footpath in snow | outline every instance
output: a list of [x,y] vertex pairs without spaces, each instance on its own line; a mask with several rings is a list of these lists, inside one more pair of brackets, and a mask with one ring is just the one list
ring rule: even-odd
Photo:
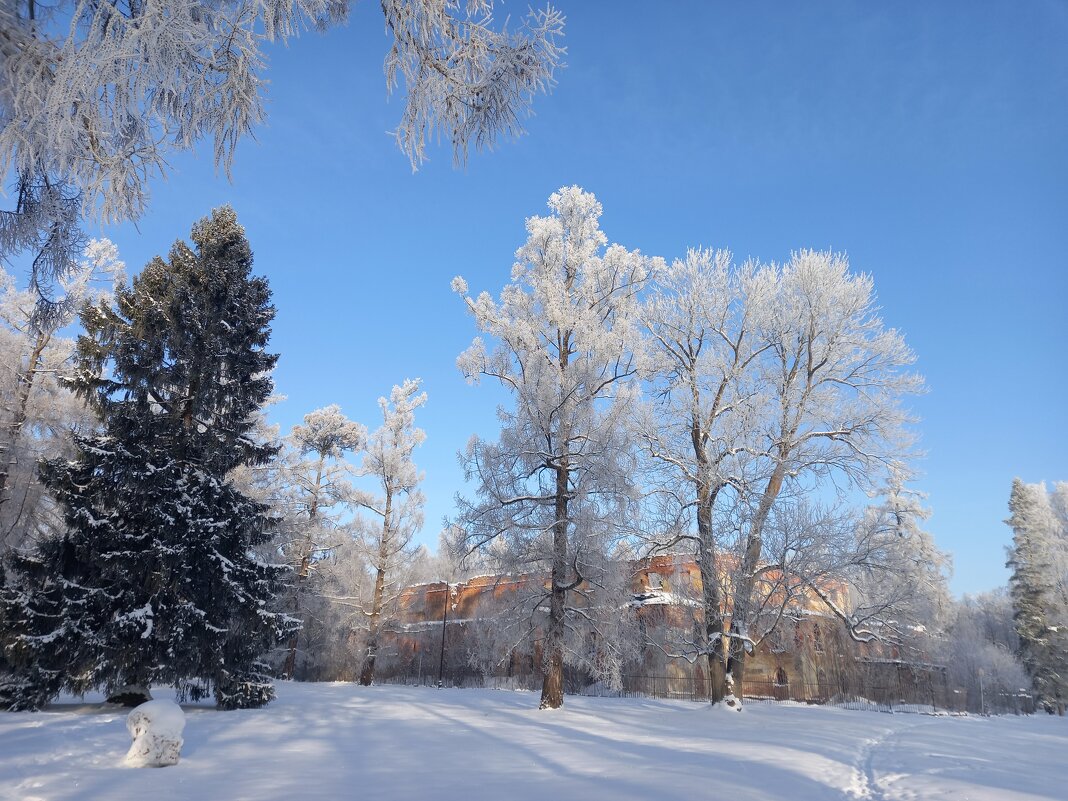
[[672,799],[711,799],[817,801],[828,799],[968,799],[972,801],[1064,801],[1068,796],[1068,719],[1047,717],[958,718],[753,704],[740,714],[686,702],[568,697],[564,710],[537,711],[537,696],[529,693],[323,684],[280,684],[278,700],[266,709],[234,712],[188,706],[181,763],[163,769],[132,769],[121,766],[130,742],[123,710],[92,703],[59,704],[42,713],[0,713],[0,799],[18,801],[100,800],[105,801],[339,801],[343,799],[477,801]]

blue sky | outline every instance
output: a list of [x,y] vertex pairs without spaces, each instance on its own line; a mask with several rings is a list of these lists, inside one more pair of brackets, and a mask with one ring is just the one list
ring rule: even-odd
[[[433,544],[463,480],[455,455],[472,433],[494,436],[499,391],[466,385],[453,362],[476,333],[448,282],[463,273],[473,290],[497,293],[507,279],[526,216],[543,213],[551,191],[575,183],[596,194],[606,209],[601,223],[610,240],[670,259],[699,244],[772,261],[805,247],[846,251],[854,268],[872,273],[887,323],[904,331],[931,391],[914,402],[926,455],[917,488],[929,493],[930,532],[955,558],[954,591],[977,592],[1005,583],[1006,502],[1014,475],[1029,481],[1068,479],[1066,419],[1068,290],[1068,4],[1061,2],[743,3],[558,0],[567,17],[567,64],[552,95],[539,98],[525,136],[454,170],[447,146],[433,148],[430,163],[414,175],[388,135],[402,112],[399,98],[387,100],[380,66],[388,45],[376,3],[358,3],[349,26],[271,49],[269,122],[238,148],[232,182],[215,172],[207,143],[194,155],[176,157],[170,179],[152,184],[151,212],[138,224],[108,229],[131,269],[138,269],[215,206],[231,202],[249,233],[258,271],[270,277],[278,310],[272,347],[282,354],[275,381],[287,399],[272,415],[286,430],[310,410],[337,402],[351,418],[376,425],[376,398],[407,377],[422,377],[430,400],[418,419],[429,438],[418,455],[428,500],[424,541]],[[519,15],[526,5],[508,2],[502,9]]]

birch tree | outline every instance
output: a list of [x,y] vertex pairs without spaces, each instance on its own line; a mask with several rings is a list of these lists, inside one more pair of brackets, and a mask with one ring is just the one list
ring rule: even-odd
[[[171,156],[210,138],[216,165],[229,172],[237,143],[263,121],[268,44],[287,40],[310,28],[325,30],[346,20],[351,0],[58,0],[0,0],[0,176],[15,183],[13,208],[0,212],[0,258],[28,251],[33,259],[32,280],[47,300],[49,282],[67,274],[85,241],[79,226],[81,214],[112,222],[139,219],[147,208],[150,178],[168,175]],[[483,149],[520,133],[534,96],[549,89],[562,58],[563,15],[551,7],[531,11],[513,31],[493,20],[494,0],[382,0],[381,7],[391,44],[384,65],[388,90],[403,84],[405,107],[394,137],[415,168],[426,158],[427,141],[439,136],[451,143],[456,161],[464,161],[470,148]]]
[[372,479],[378,485],[375,491],[358,491],[353,498],[366,514],[358,521],[357,530],[373,579],[370,603],[364,611],[368,629],[360,676],[360,684],[369,685],[373,682],[383,628],[396,593],[395,585],[400,569],[413,554],[410,541],[422,525],[425,498],[419,486],[424,477],[413,461],[414,450],[426,440],[425,432],[415,426],[415,411],[426,403],[427,394],[419,391],[420,379],[406,379],[402,385],[394,385],[389,398],[378,398],[383,420],[381,426],[369,435],[359,474]]
[[549,199],[550,216],[527,219],[528,240],[517,252],[511,280],[495,302],[487,292],[471,298],[462,276],[452,282],[480,331],[497,343],[491,349],[478,337],[458,359],[459,369],[475,384],[484,377],[498,382],[509,391],[515,406],[497,411],[503,428],[496,442],[473,438],[461,458],[467,479],[475,483],[475,499],[459,498],[457,524],[463,530],[467,550],[505,548],[531,572],[545,570],[550,580],[534,610],[549,602],[542,642],[542,709],[562,706],[566,632],[569,625],[595,607],[589,596],[605,588],[603,569],[607,545],[627,519],[627,508],[634,494],[632,452],[620,421],[636,409],[637,294],[645,284],[652,265],[649,258],[616,244],[609,247],[599,224],[602,208],[593,195],[574,185],[555,192]]

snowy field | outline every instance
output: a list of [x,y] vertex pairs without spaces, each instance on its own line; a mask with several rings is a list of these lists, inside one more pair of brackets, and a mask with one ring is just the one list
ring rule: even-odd
[[957,799],[973,801],[1068,800],[1068,718],[953,718],[793,706],[751,705],[740,715],[687,702],[567,697],[565,709],[540,713],[534,694],[476,690],[281,684],[278,701],[262,711],[219,712],[203,707],[187,707],[186,743],[180,765],[156,770],[119,767],[129,745],[124,712],[94,704],[61,704],[44,713],[0,713],[0,798],[24,801],[83,799],[154,801],[302,801],[306,799],[417,799],[521,801],[552,798],[599,799],[790,799]]

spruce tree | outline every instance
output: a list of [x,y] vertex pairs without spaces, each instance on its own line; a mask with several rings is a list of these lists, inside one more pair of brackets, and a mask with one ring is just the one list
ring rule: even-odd
[[[191,246],[178,240],[166,260],[155,257],[129,286],[118,290],[114,306],[101,305],[85,310],[72,387],[89,401],[100,417],[100,432],[75,438],[76,454],[72,460],[55,460],[42,465],[42,480],[62,506],[68,531],[11,560],[17,586],[2,591],[5,652],[24,682],[10,705],[34,709],[64,689],[78,694],[97,687],[113,694],[156,684],[174,685],[181,698],[200,698],[212,691],[220,708],[260,706],[273,698],[273,688],[258,658],[291,632],[290,619],[270,611],[285,568],[258,560],[253,550],[271,535],[270,509],[243,494],[229,478],[234,468],[266,464],[277,448],[254,439],[254,415],[272,391],[270,373],[278,357],[266,352],[274,312],[266,279],[251,276],[252,252],[232,208],[223,207],[193,226]],[[140,700],[135,689],[126,700]]]
[[1011,516],[1006,522],[1013,528],[1014,536],[1007,566],[1012,569],[1009,585],[1014,611],[1015,628],[1019,638],[1019,656],[1031,678],[1035,701],[1049,712],[1063,712],[1068,696],[1068,662],[1065,611],[1058,601],[1058,527],[1045,486],[1041,484],[1026,484],[1017,478],[1013,482],[1009,505]]

